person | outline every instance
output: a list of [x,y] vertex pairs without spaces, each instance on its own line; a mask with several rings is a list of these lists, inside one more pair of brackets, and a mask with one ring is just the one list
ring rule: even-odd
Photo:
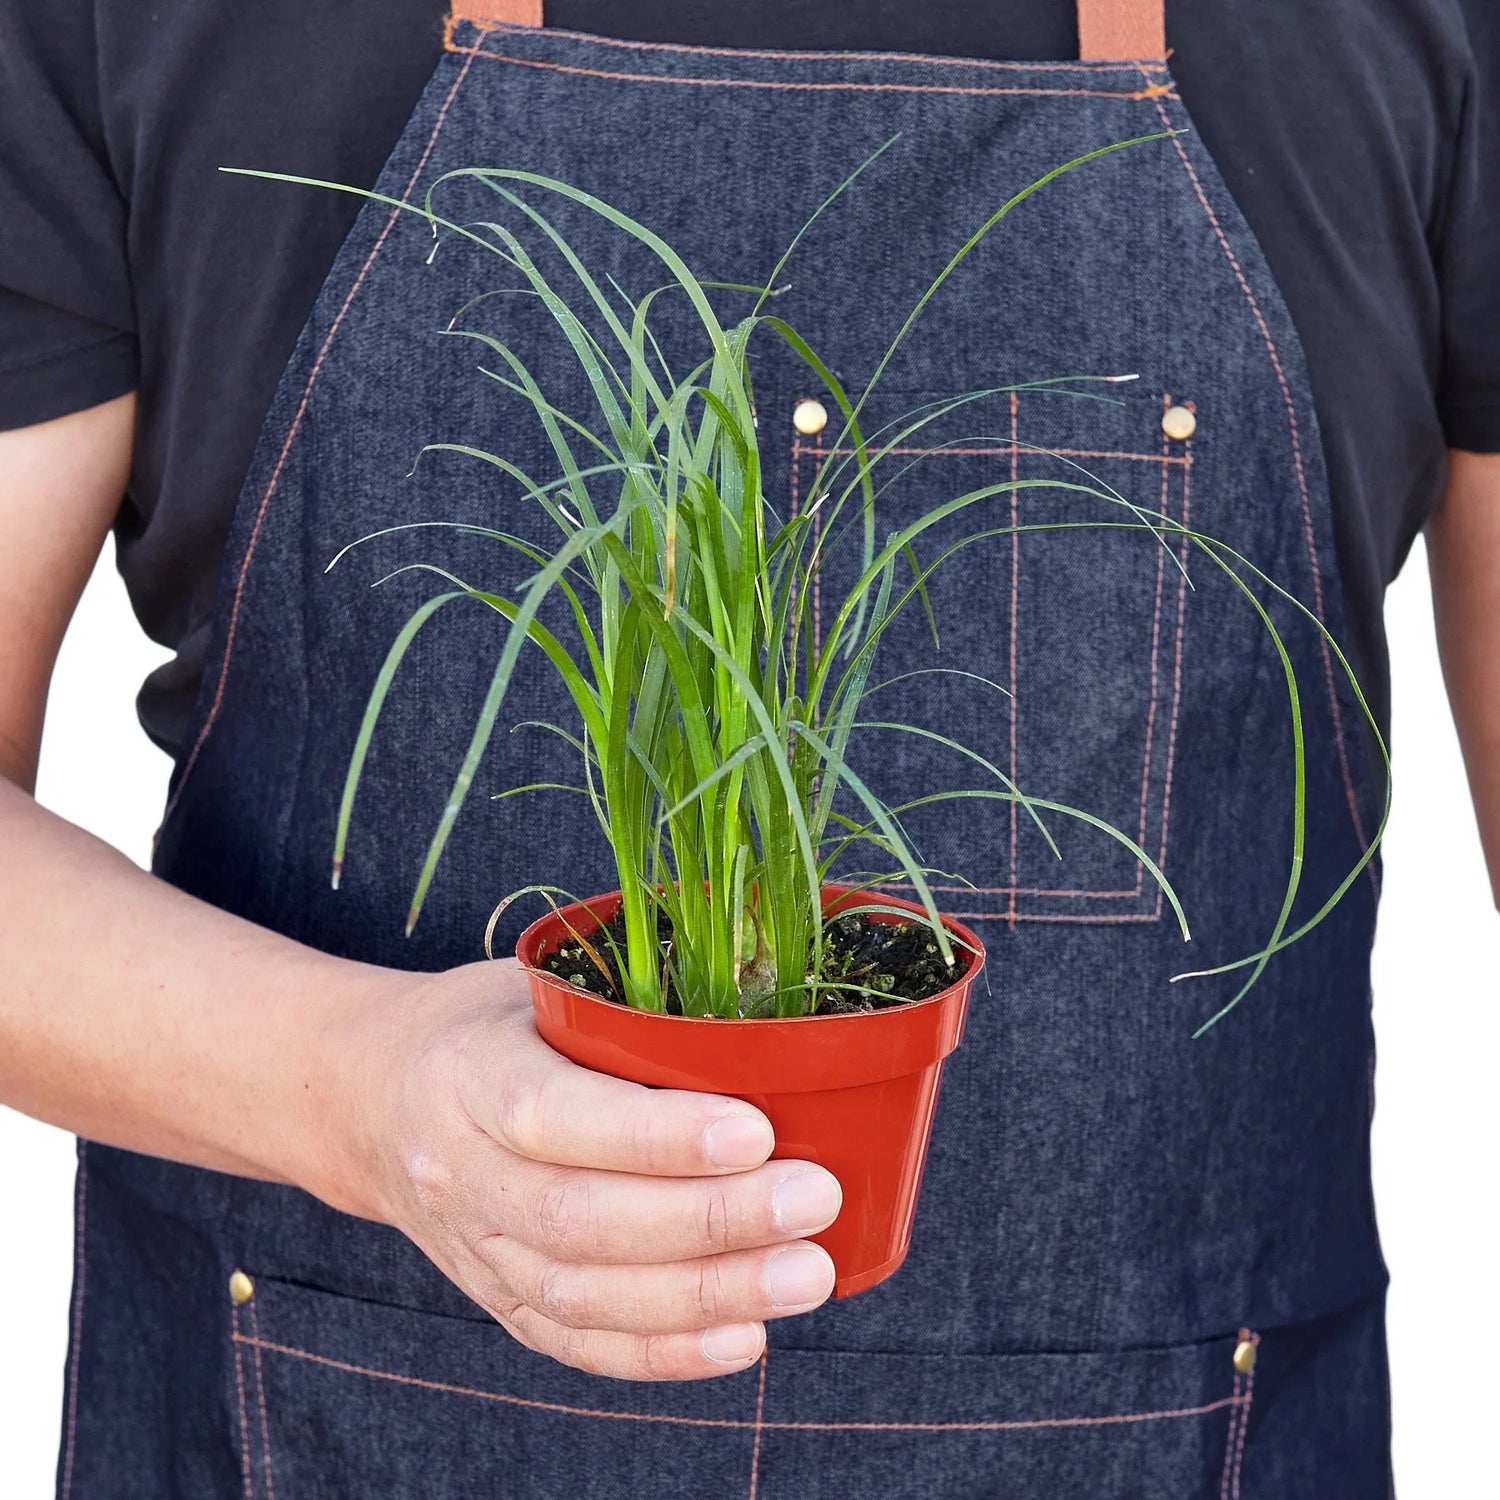
[[[785,312],[842,371],[866,374],[925,280],[1008,193],[1099,144],[1156,135],[1040,195],[979,253],[892,384],[911,397],[1083,373],[1137,373],[1118,403],[1080,411],[1020,390],[994,442],[932,446],[946,476],[1066,450],[1182,526],[1200,522],[1259,562],[1328,624],[1385,722],[1382,591],[1425,529],[1445,668],[1492,873],[1500,879],[1500,30],[1482,0],[1380,0],[1168,8],[1147,1],[715,6],[693,0],[524,4],[309,0],[40,8],[0,5],[0,842],[0,1099],[80,1135],[76,1272],[59,1495],[440,1496],[1175,1494],[1377,1497],[1390,1486],[1380,1259],[1368,1194],[1369,956],[1376,883],[1362,874],[1322,928],[1276,957],[1248,999],[1191,1048],[1186,1037],[1225,997],[1165,990],[1181,958],[1135,863],[1081,841],[1057,874],[1003,809],[937,834],[937,861],[978,861],[954,908],[990,942],[995,979],[948,1071],[911,1260],[884,1288],[832,1304],[833,1265],[811,1238],[838,1215],[841,1185],[812,1163],[779,1157],[765,1116],[745,1101],[638,1087],[572,1066],[538,1040],[517,966],[471,961],[495,894],[538,879],[608,889],[589,819],[520,798],[465,813],[417,934],[402,936],[409,872],[467,730],[442,703],[483,692],[498,641],[486,622],[453,623],[441,693],[428,677],[369,769],[342,891],[327,889],[332,816],[359,713],[398,620],[370,574],[324,584],[323,563],[355,536],[410,519],[493,515],[494,487],[458,463],[410,467],[424,442],[497,429],[471,354],[434,335],[475,290],[476,266],[382,203],[218,173],[244,166],[417,197],[449,170],[510,165],[559,176],[647,220],[705,274],[753,284],[819,201],[880,144],[897,139],[788,269]],[[1197,902],[1223,958],[1263,945],[1284,884],[1289,821],[1265,810],[1290,773],[1284,683],[1254,620],[1201,615],[1171,564],[1061,553],[1013,533],[934,601],[1014,696],[1000,709],[936,697],[1037,784],[1115,808]],[[176,653],[141,689],[141,723],[177,764],[151,875],[31,801],[51,664],[78,596],[109,531],[143,629]],[[1378,751],[1316,633],[1287,627],[1304,679],[1312,833],[1304,882],[1320,902],[1371,842],[1385,792]],[[757,387],[775,494],[807,481],[822,451],[789,420],[806,379],[772,362]],[[494,784],[525,782],[553,751],[503,748]],[[1079,665],[1128,635],[1126,664],[1080,682]],[[453,182],[454,216],[494,212]],[[499,424],[524,462],[544,441]],[[586,250],[612,254],[601,226],[581,225]]]

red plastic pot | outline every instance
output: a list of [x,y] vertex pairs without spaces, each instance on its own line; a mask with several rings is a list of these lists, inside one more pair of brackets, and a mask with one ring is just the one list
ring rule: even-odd
[[[835,1297],[846,1297],[872,1287],[892,1274],[906,1257],[943,1064],[961,1039],[972,985],[984,964],[983,947],[971,931],[945,917],[945,925],[969,947],[970,965],[955,985],[927,1000],[860,1014],[743,1020],[687,1018],[637,1010],[598,998],[543,971],[539,963],[573,930],[586,937],[618,912],[618,892],[552,912],[527,928],[517,943],[517,956],[528,971],[538,1031],[556,1051],[585,1067],[643,1084],[734,1095],[764,1111],[775,1129],[777,1158],[811,1160],[836,1175],[844,1192],[839,1219],[814,1239],[830,1253],[836,1269]],[[876,903],[921,913],[921,907],[895,898],[829,886],[822,892],[824,914]],[[897,923],[897,916],[872,912],[873,921]]]

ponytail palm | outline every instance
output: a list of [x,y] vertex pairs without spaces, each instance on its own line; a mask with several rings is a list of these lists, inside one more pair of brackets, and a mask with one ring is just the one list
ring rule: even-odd
[[[1162,870],[1128,834],[1086,811],[1022,792],[999,767],[926,725],[894,722],[865,708],[881,639],[909,611],[928,614],[927,581],[973,543],[1026,530],[1145,529],[1174,562],[1183,540],[1232,578],[1261,615],[1285,662],[1298,755],[1297,839],[1303,838],[1301,713],[1291,663],[1255,585],[1270,582],[1222,544],[1139,507],[1079,469],[1072,480],[1006,478],[942,499],[896,529],[882,531],[879,499],[888,469],[926,427],[996,390],[959,393],[867,431],[863,414],[892,357],[954,270],[1019,203],[1050,181],[1133,140],[1070,161],[1005,202],[957,251],[915,304],[863,388],[849,392],[809,342],[769,308],[786,256],[761,288],[702,282],[667,243],[640,222],[565,183],[520,170],[472,169],[441,178],[420,208],[436,231],[492,250],[550,315],[554,352],[582,370],[594,408],[588,421],[562,410],[512,344],[455,322],[449,331],[481,346],[484,373],[521,399],[540,425],[555,468],[540,475],[480,446],[433,444],[489,466],[551,525],[545,544],[472,522],[421,521],[397,531],[447,527],[487,539],[523,563],[524,583],[505,595],[429,562],[410,563],[442,583],[396,636],[371,694],[349,765],[337,827],[333,877],[338,884],[365,757],[404,655],[430,619],[456,599],[480,600],[503,621],[496,665],[413,892],[407,930],[416,922],[497,725],[522,652],[538,653],[552,669],[573,717],[550,726],[576,753],[578,777],[546,786],[586,799],[608,841],[618,873],[623,941],[607,936],[629,1005],[721,1017],[810,1013],[841,983],[826,971],[819,891],[857,853],[875,866],[866,883],[904,882],[915,893],[944,961],[962,968],[901,820],[906,811],[951,796],[1013,800],[1053,846],[1049,819],[1076,818],[1123,845],[1160,886],[1186,938],[1184,909]],[[781,517],[767,498],[752,380],[752,355],[768,344],[802,365],[825,395],[837,431],[800,514]],[[857,746],[870,728],[932,740],[974,768],[972,791],[932,793],[916,787],[905,801],[888,807],[859,774]],[[542,205],[595,214],[652,256],[662,284],[636,298],[592,271]],[[984,526],[998,495],[1038,485],[1089,496],[1102,508],[1098,522]],[[665,298],[691,309],[692,367],[675,374],[658,340],[655,317]],[[458,224],[436,213],[436,197],[456,178],[494,195],[494,222]],[[829,606],[827,558],[834,547],[858,552],[851,586]],[[1298,849],[1281,918],[1243,988],[1285,942],[1302,859]],[[1062,398],[1109,400],[1100,376],[1045,383]],[[824,580],[824,625],[813,629],[813,579]],[[870,166],[868,161],[819,208],[814,220]],[[942,551],[933,559],[930,533],[947,523]],[[976,522],[951,541],[955,517]]]

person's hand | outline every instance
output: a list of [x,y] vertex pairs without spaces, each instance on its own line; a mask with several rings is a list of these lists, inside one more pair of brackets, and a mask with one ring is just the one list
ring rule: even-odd
[[715,1095],[650,1089],[577,1067],[550,1049],[535,1032],[525,976],[515,961],[477,964],[435,976],[404,976],[386,999],[341,1023],[333,1045],[346,1059],[355,1138],[330,1202],[400,1228],[462,1289],[525,1345],[585,1371],[629,1379],[680,1380],[736,1373],[758,1360],[764,1347],[763,1320],[810,1310],[831,1294],[835,1269],[823,1249],[799,1239],[832,1223],[842,1200],[837,1180],[810,1162],[768,1161],[774,1138],[766,1117],[745,1102]]

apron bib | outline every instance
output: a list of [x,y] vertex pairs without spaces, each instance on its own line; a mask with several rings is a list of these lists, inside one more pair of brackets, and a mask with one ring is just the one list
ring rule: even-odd
[[[1062,863],[1005,803],[940,804],[908,829],[930,864],[963,874],[940,899],[989,943],[991,976],[947,1071],[911,1254],[900,1274],[871,1293],[777,1324],[759,1369],[713,1382],[637,1387],[578,1374],[520,1348],[393,1230],[346,1218],[300,1193],[87,1145],[79,1178],[78,1267],[61,1493],[70,1497],[664,1497],[1385,1497],[1389,1486],[1381,1263],[1369,1189],[1373,883],[1362,880],[1316,935],[1278,956],[1244,1005],[1196,1042],[1191,1033],[1228,998],[1220,980],[1168,986],[1169,975],[1257,950],[1276,919],[1290,857],[1292,752],[1282,668],[1253,611],[1197,557],[1191,585],[1149,535],[1083,531],[998,538],[972,548],[934,582],[943,664],[992,678],[1010,697],[950,675],[927,679],[919,715],[1007,768],[1026,790],[1088,808],[1138,837],[1182,891],[1200,940],[1186,950],[1151,881],[1120,844],[1061,824]],[[776,52],[642,44],[563,32],[461,4],[436,73],[377,189],[415,200],[446,170],[503,164],[561,177],[654,226],[702,276],[755,283],[824,196],[884,142],[900,137],[798,248],[776,308],[857,389],[931,276],[1002,200],[1064,160],[1169,126],[1185,133],[1092,162],[1026,202],[946,286],[872,398],[867,431],[928,399],[1055,377],[1137,372],[1106,404],[1031,388],[947,416],[882,500],[888,520],[1003,477],[1076,478],[1078,464],[1135,503],[1227,540],[1343,632],[1321,446],[1299,343],[1262,255],[1186,116],[1164,59],[1159,0],[1082,3],[1083,60],[1024,64],[891,54]],[[420,556],[503,590],[519,575],[484,542],[384,537],[324,575],[327,561],[357,536],[418,518],[535,525],[494,469],[423,444],[468,441],[549,473],[541,428],[475,367],[480,346],[441,332],[474,295],[510,284],[494,259],[386,206],[367,203],[332,269],[268,413],[227,550],[216,644],[159,839],[156,872],[199,897],[331,952],[418,970],[475,959],[496,899],[535,880],[590,894],[617,884],[593,816],[564,797],[473,799],[458,823],[416,935],[402,935],[412,883],[503,639],[490,611],[455,606],[434,619],[401,669],[367,767],[340,891],[328,881],[338,794],[363,703],[391,638],[429,588],[419,574],[368,584]],[[1282,615],[1308,715],[1310,839],[1305,889],[1320,902],[1357,857],[1380,806],[1355,707],[1311,627]],[[769,495],[801,507],[834,431],[801,436],[791,414],[813,390],[802,368],[766,343],[753,370]],[[534,301],[491,296],[463,320],[551,354],[535,373],[564,409],[588,396]],[[879,792],[973,785],[968,767],[909,738],[863,758]],[[496,737],[476,792],[556,779],[566,746],[524,726]],[[644,291],[640,257],[601,221],[580,212],[562,224],[593,271]],[[992,525],[1102,517],[1078,497],[1036,487],[998,498]],[[555,718],[559,694],[539,659],[516,677],[506,723]],[[935,663],[919,613],[891,634],[880,677]],[[493,218],[499,202],[471,179],[441,189],[449,219]],[[226,1292],[236,1268],[255,1281],[243,1306]]]

